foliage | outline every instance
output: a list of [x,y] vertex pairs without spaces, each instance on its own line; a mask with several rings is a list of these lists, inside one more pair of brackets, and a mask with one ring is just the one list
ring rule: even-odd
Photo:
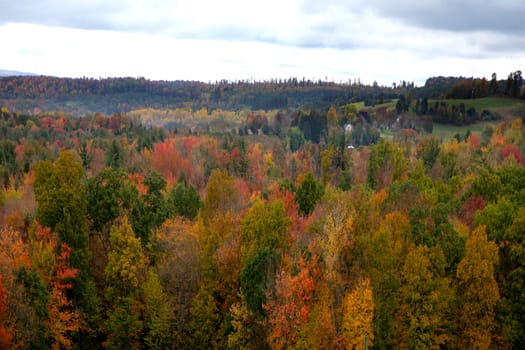
[[346,342],[347,348],[356,349],[366,348],[366,344],[372,347],[374,335],[372,327],[372,323],[374,306],[372,291],[369,280],[365,279],[357,284],[353,290],[347,293],[344,302],[344,310],[343,327],[342,331]]
[[195,219],[202,205],[202,201],[196,189],[190,184],[187,181],[184,177],[181,177],[175,186],[169,191],[167,200],[170,212],[177,216],[181,216],[190,219]]
[[314,209],[316,205],[322,197],[324,190],[321,184],[317,182],[314,176],[311,172],[308,172],[303,179],[297,189],[296,195],[296,199],[298,206],[298,210],[301,215],[306,216],[310,214]]
[[465,348],[490,349],[492,341],[496,306],[500,298],[499,292],[494,273],[494,267],[497,262],[497,247],[495,243],[487,240],[485,228],[481,226],[473,230],[466,243],[466,249],[465,256],[459,264],[456,272],[458,280],[458,295],[460,308],[458,318],[460,326],[459,347]]
[[[174,348],[178,349],[361,348],[366,344],[377,349],[406,348],[524,348],[524,310],[525,130],[522,119],[477,125],[469,130],[447,125],[448,134],[457,136],[445,141],[416,131],[435,106],[431,94],[443,94],[461,80],[431,79],[423,89],[406,82],[392,88],[368,87],[358,82],[340,85],[301,81],[190,83],[151,82],[143,79],[67,80],[40,77],[0,79],[0,97],[13,97],[8,104],[33,110],[31,116],[0,107],[0,346],[14,348]],[[506,115],[520,113],[521,101],[491,97],[487,99],[448,100],[443,108],[459,114],[488,103],[508,103]],[[141,109],[128,114],[83,114],[82,110],[105,104],[125,110],[139,105]],[[32,108],[43,103],[43,111],[54,106],[57,98],[84,103],[79,109],[42,113]],[[300,106],[282,110],[249,110],[239,103]],[[489,95],[505,93],[505,82],[494,79],[488,83]],[[380,129],[384,138],[371,146],[364,145],[378,137]],[[127,106],[121,103],[131,96],[138,98]],[[395,134],[388,128],[411,127]],[[60,85],[66,80],[75,93]],[[31,94],[40,101],[22,100]],[[400,120],[395,110],[399,95]],[[148,100],[152,108],[142,108]]]

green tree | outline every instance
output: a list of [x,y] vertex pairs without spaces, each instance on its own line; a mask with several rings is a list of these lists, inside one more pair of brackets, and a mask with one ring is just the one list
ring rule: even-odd
[[304,216],[308,216],[314,209],[317,204],[323,196],[324,190],[321,184],[317,182],[314,176],[311,172],[308,172],[303,179],[300,184],[297,190],[296,195],[296,201],[298,205],[298,210],[300,214]]
[[408,166],[408,162],[405,156],[404,156],[402,148],[398,145],[382,139],[378,143],[372,146],[368,166],[368,173],[367,182],[370,187],[374,189],[378,189],[398,180],[401,178]]
[[190,348],[197,349],[218,349],[218,340],[217,340],[220,323],[220,315],[213,295],[202,285],[198,293],[194,298],[191,313],[191,318],[189,328],[192,335],[188,342]]
[[158,275],[153,269],[148,270],[146,279],[143,287],[144,295],[144,322],[145,334],[144,341],[149,349],[163,349],[170,348],[170,323],[173,317],[171,305],[169,305],[167,296],[163,289]]
[[372,232],[369,243],[367,245],[367,271],[370,276],[375,306],[373,323],[375,336],[374,343],[374,348],[383,349],[389,349],[394,347],[396,338],[394,334],[395,324],[395,313],[399,306],[400,302],[400,296],[399,289],[401,285],[401,275],[399,267],[403,265],[403,258],[406,253],[407,240],[410,230],[408,217],[404,214],[399,212],[395,212],[386,215],[379,229]]
[[298,127],[294,126],[294,127],[289,128],[287,137],[289,146],[291,152],[294,152],[298,150],[305,142],[305,138],[303,133]]
[[286,215],[284,204],[282,200],[277,200],[267,204],[257,198],[254,201],[251,207],[243,219],[241,224],[242,240],[241,255],[245,262],[252,258],[259,250],[266,248],[266,249],[283,251],[286,247],[288,243],[287,228],[290,225],[291,221]]
[[106,166],[116,169],[123,167],[124,163],[124,158],[122,146],[116,141],[118,140],[113,140],[110,145],[106,153],[106,157],[105,160]]
[[340,124],[343,126],[346,124],[350,124],[348,123],[354,124],[357,122],[358,118],[358,112],[357,108],[355,104],[348,104],[342,107],[342,109],[343,116],[340,120]]
[[62,152],[54,164],[47,161],[40,162],[35,169],[35,176],[34,191],[38,206],[36,215],[39,222],[58,232],[60,240],[70,246],[73,250],[71,262],[74,267],[82,267],[88,264],[87,254],[88,238],[86,217],[87,217],[86,187],[83,181],[83,168],[71,152]]
[[35,170],[35,180],[34,187],[35,197],[38,204],[36,215],[39,222],[58,233],[59,243],[66,243],[72,250],[69,261],[71,266],[80,270],[72,292],[72,300],[80,307],[92,330],[98,329],[98,303],[95,288],[90,269],[90,253],[88,244],[86,187],[83,178],[83,168],[71,152],[62,152],[54,164],[45,160],[38,164]]
[[144,306],[141,300],[141,289],[146,277],[147,260],[143,252],[140,239],[136,237],[126,217],[120,222],[112,227],[110,233],[110,241],[111,249],[108,255],[108,261],[105,272],[107,286],[105,295],[112,307],[108,308],[106,325],[107,339],[104,345],[108,348],[116,349],[123,348],[140,348],[144,325],[142,316],[144,311]]
[[143,327],[143,321],[140,316],[143,311],[143,306],[140,301],[133,297],[128,296],[120,298],[114,302],[112,309],[108,313],[108,317],[106,321],[106,330],[107,338],[103,345],[107,349],[142,349]]
[[241,223],[241,258],[242,268],[240,274],[240,280],[241,294],[250,312],[260,317],[264,314],[262,306],[265,301],[265,291],[267,286],[273,278],[279,259],[284,253],[288,245],[287,229],[291,221],[286,215],[284,204],[280,199],[268,204],[257,198]]
[[436,161],[440,151],[439,143],[436,137],[432,137],[421,142],[418,146],[418,155],[423,161],[424,166],[427,170],[431,170]]
[[243,267],[240,274],[240,281],[241,293],[244,302],[250,312],[260,317],[264,314],[262,306],[266,300],[265,292],[269,282],[268,280],[271,278],[272,266],[274,271],[277,264],[278,256],[275,252],[267,248],[265,248],[258,251],[255,255],[251,257]]
[[123,209],[131,209],[139,200],[139,195],[137,189],[127,179],[126,173],[121,169],[116,170],[109,168],[102,171],[87,181],[87,203],[88,213],[92,227],[95,231],[99,231],[122,214]]
[[0,141],[0,175],[1,177],[0,182],[4,187],[8,187],[10,184],[10,177],[16,175],[18,168],[18,164],[16,158],[16,154],[15,150],[16,146],[12,141]]
[[201,199],[198,193],[194,187],[186,181],[185,177],[180,177],[176,185],[170,190],[168,197],[168,205],[171,212],[178,216],[182,216],[190,220],[195,218],[203,204]]
[[49,330],[46,321],[48,317],[48,312],[47,305],[50,299],[50,294],[42,280],[37,272],[34,268],[28,268],[27,270],[25,266],[18,271],[17,282],[24,286],[25,298],[34,311],[34,319],[32,320],[32,335],[31,344],[24,344],[34,349],[47,349],[48,345],[46,342],[47,334]]
[[506,279],[503,284],[502,293],[503,299],[501,305],[505,335],[511,342],[513,348],[523,348],[525,345],[525,320],[523,316],[525,313],[525,305],[523,301],[525,300],[525,209],[520,208],[511,226],[505,231],[504,238],[506,246],[500,255],[501,263],[505,269]]
[[145,186],[147,187],[147,193],[141,196],[139,201],[134,205],[131,217],[131,220],[135,234],[141,238],[143,243],[146,244],[149,242],[152,230],[157,228],[169,217],[167,201],[164,196],[164,192],[167,183],[163,177],[158,173],[154,171],[149,171],[146,175],[143,181]]

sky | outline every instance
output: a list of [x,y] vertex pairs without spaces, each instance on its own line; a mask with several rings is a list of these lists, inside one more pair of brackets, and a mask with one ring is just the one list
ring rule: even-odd
[[519,0],[209,0],[0,0],[0,35],[2,46],[0,69],[64,77],[143,77],[154,80],[198,80],[203,82],[222,80],[265,80],[292,77],[340,82],[359,80],[369,84],[375,81],[384,86],[404,80],[421,85],[431,76],[490,77],[494,71],[501,80],[513,71],[525,69],[525,2]]

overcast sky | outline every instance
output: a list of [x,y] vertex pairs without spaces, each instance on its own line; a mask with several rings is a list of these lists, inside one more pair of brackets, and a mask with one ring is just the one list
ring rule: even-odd
[[439,75],[488,77],[495,71],[501,79],[513,70],[525,70],[525,2],[521,0],[215,0],[0,0],[0,35],[2,46],[0,69],[70,77],[105,77],[128,76],[167,80],[199,80],[204,81],[285,78],[292,77],[341,81],[360,79],[367,83],[378,82],[386,86],[404,79],[421,85],[427,77]]

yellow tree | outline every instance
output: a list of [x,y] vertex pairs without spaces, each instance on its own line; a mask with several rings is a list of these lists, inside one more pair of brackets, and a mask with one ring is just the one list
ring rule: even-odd
[[487,240],[487,236],[484,225],[474,229],[467,240],[466,245],[465,256],[459,263],[456,274],[458,281],[457,292],[461,306],[458,317],[460,336],[458,340],[459,348],[484,349],[491,348],[491,333],[494,328],[494,321],[496,305],[500,298],[498,287],[494,274],[494,266],[498,260],[498,249],[495,243]]
[[378,230],[372,233],[366,249],[367,273],[370,277],[374,296],[375,311],[374,320],[374,328],[375,334],[374,347],[379,349],[392,348],[393,344],[394,313],[398,306],[398,291],[400,287],[400,270],[399,266],[402,265],[403,257],[406,253],[407,240],[410,232],[410,227],[409,218],[405,214],[398,212],[394,212],[385,215]]
[[344,194],[334,194],[330,193],[329,202],[326,217],[320,239],[320,247],[322,248],[326,273],[325,274],[331,295],[330,302],[340,305],[349,283],[348,270],[345,261],[345,252],[351,250],[355,244],[355,238],[353,230],[353,218],[347,206],[348,201]]
[[444,277],[444,255],[440,249],[434,249],[423,246],[414,246],[406,256],[404,265],[401,269],[402,284],[400,290],[400,307],[398,311],[398,319],[396,323],[396,332],[395,347],[414,349],[424,349],[437,348],[448,341],[450,336],[446,333],[447,323],[446,315],[449,310],[449,303],[451,296],[448,279]]
[[342,329],[343,336],[346,343],[347,349],[362,349],[366,348],[365,344],[371,345],[374,337],[373,326],[374,303],[370,279],[366,278],[359,281],[353,290],[347,293],[344,300],[344,311]]
[[147,260],[143,252],[141,240],[135,236],[128,219],[124,217],[120,223],[112,227],[110,233],[110,239],[111,249],[108,255],[108,263],[105,270],[108,287],[106,291],[106,296],[112,305],[108,312],[108,318],[106,323],[107,339],[104,345],[109,348],[127,348],[134,349],[140,347],[143,329],[143,321],[141,316],[144,310],[144,306],[141,301],[141,288],[146,278],[146,272]]

